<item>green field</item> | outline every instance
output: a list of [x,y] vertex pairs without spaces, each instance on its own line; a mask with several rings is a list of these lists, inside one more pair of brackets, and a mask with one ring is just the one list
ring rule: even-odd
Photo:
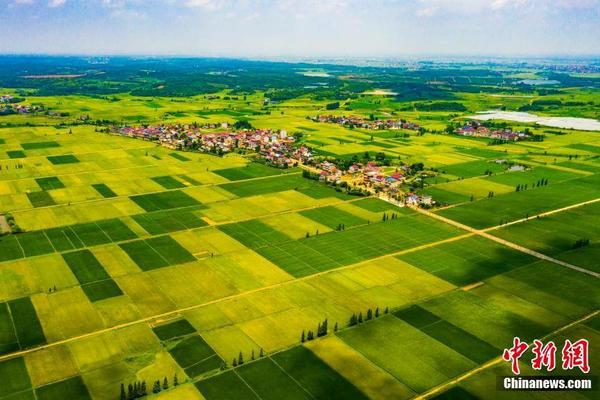
[[397,256],[403,261],[423,269],[428,272],[459,286],[464,286],[523,266],[536,261],[535,257],[516,251],[482,238],[476,237],[464,239],[431,248]]
[[252,163],[242,167],[230,168],[213,171],[217,174],[231,181],[234,181],[247,179],[277,175],[291,172],[288,170],[284,170],[273,168],[262,164]]
[[[540,139],[508,142],[449,134],[478,111],[526,109],[537,115],[597,118],[599,77],[532,65],[444,61],[383,68],[224,60],[131,58],[51,58],[24,71],[9,56],[0,62],[0,93],[24,98],[20,105],[44,107],[42,112],[0,114],[0,400],[119,400],[121,385],[145,382],[150,400],[410,399],[419,396],[442,399],[518,399],[521,393],[496,391],[496,376],[511,374],[506,363],[490,365],[517,336],[527,341],[551,335],[557,343],[582,337],[590,339],[594,377],[600,306],[599,180],[598,133],[506,121],[490,121],[490,129],[528,130]],[[249,125],[259,130],[271,130],[261,154],[253,145],[229,152],[201,147],[196,135],[242,132]],[[318,163],[326,160],[339,166],[380,164],[373,180],[394,174],[402,177],[388,193],[358,173],[328,182]],[[268,159],[283,130],[299,145],[310,147],[316,160],[285,168],[270,166]],[[326,114],[374,120],[406,120],[423,129],[370,129],[314,120]],[[176,142],[168,144],[115,134],[124,126],[180,127]],[[412,193],[428,194],[434,203],[422,207],[451,221],[445,222],[412,206],[396,205]],[[585,393],[535,392],[534,399],[592,399]],[[547,76],[562,83],[545,87],[531,87],[517,82]],[[77,78],[52,78],[59,73],[80,74]],[[523,359],[522,370],[535,375],[528,362]],[[326,319],[328,334],[316,335]],[[43,79],[24,78],[37,73],[50,76]],[[159,380],[161,393],[150,393]]]
[[392,221],[369,224],[363,227],[340,232],[333,232],[298,240],[291,241],[280,233],[264,224],[259,225],[246,223],[221,226],[222,230],[282,268],[294,276],[304,276],[321,271],[335,268],[431,242],[451,237],[459,233],[457,229],[412,215]]
[[165,192],[150,194],[133,196],[131,199],[133,201],[145,210],[149,212],[153,211],[185,207],[197,205],[200,203],[182,191],[171,191],[169,192]]
[[528,217],[533,217],[538,214],[574,204],[591,200],[597,198],[600,193],[600,181],[597,175],[589,177],[577,178],[572,180],[521,192],[514,192],[487,199],[481,200],[471,203],[440,211],[441,215],[477,228],[483,228],[498,225],[502,222],[507,222]]
[[[600,216],[600,203],[595,203],[561,213],[547,216],[539,219],[533,219],[525,223],[507,227],[494,232],[495,235],[557,258],[599,272],[598,265],[596,261],[600,255],[600,248],[598,231],[595,227]],[[577,240],[587,239],[591,242],[583,247],[576,247]]]

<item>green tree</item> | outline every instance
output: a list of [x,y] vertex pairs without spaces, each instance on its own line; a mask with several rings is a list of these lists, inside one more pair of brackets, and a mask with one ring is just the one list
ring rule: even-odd
[[358,321],[357,317],[355,313],[353,313],[349,321],[349,326],[353,326],[357,324],[358,322]]
[[238,120],[233,124],[233,128],[237,130],[245,129],[250,130],[254,129],[253,127],[248,120]]

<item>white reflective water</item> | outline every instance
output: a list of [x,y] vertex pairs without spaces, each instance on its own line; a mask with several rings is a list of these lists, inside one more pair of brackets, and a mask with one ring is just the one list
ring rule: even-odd
[[541,125],[552,127],[572,129],[592,131],[600,131],[600,121],[588,118],[562,117],[554,117],[538,116],[527,112],[499,111],[493,110],[489,111],[478,112],[477,115],[467,117],[478,120],[505,120],[528,123],[537,123]]

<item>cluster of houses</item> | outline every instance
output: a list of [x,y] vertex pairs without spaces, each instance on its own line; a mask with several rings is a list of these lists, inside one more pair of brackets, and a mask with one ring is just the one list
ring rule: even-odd
[[314,164],[319,171],[319,180],[329,183],[333,183],[337,185],[343,184],[355,188],[364,188],[368,191],[386,195],[390,197],[398,200],[406,205],[417,206],[431,206],[435,203],[430,196],[422,195],[413,192],[403,193],[401,186],[413,175],[409,166],[402,165],[389,172],[375,162],[359,163],[352,164],[347,170],[341,170],[336,164],[329,161],[324,161]]
[[[294,137],[290,135],[284,130],[277,131],[268,129],[246,129],[234,132],[229,131],[205,133],[200,129],[211,129],[213,125],[207,126],[175,124],[173,125],[141,126],[115,126],[111,128],[111,132],[120,135],[139,138],[146,140],[155,141],[168,148],[197,151],[221,155],[242,149],[256,152],[263,160],[272,165],[283,167],[296,166],[300,163],[307,163],[313,158],[310,150],[304,146],[296,146]],[[226,124],[220,124],[219,128],[227,128]]]
[[396,129],[419,130],[420,126],[415,123],[407,121],[403,119],[397,120],[390,119],[386,120],[367,120],[359,117],[353,116],[318,115],[316,117],[310,118],[315,122],[332,123],[351,128],[358,128],[374,130],[387,129]]
[[456,129],[453,133],[463,136],[479,137],[507,141],[516,141],[528,139],[530,135],[521,131],[514,131],[510,128],[500,129],[491,129],[483,125],[477,121],[468,121],[462,126]]
[[[268,164],[280,167],[289,167],[303,165],[313,171],[312,177],[327,183],[350,188],[363,192],[373,192],[386,195],[409,205],[433,205],[431,198],[414,193],[403,193],[401,185],[416,176],[409,166],[403,165],[393,169],[381,167],[376,162],[356,163],[352,164],[344,171],[336,163],[314,159],[310,149],[297,143],[294,136],[288,135],[285,130],[255,129],[244,129],[237,131],[204,132],[200,129],[210,128],[193,124],[166,124],[164,125],[132,126],[114,126],[108,130],[112,133],[156,142],[166,147],[174,149],[196,151],[221,155],[235,151],[244,150],[252,151]],[[225,124],[217,128],[228,128]]]
[[3,105],[0,105],[0,115],[19,114],[29,114],[42,111],[45,109],[40,106],[25,105],[21,104],[17,104],[3,103]]
[[8,94],[3,94],[5,95],[0,95],[0,115],[21,114],[29,114],[44,111],[44,106],[38,106],[18,104],[23,101],[23,98],[19,98]]

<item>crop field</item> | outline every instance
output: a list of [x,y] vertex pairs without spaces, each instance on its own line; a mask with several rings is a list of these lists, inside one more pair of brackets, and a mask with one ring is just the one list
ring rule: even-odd
[[484,228],[494,226],[514,220],[530,217],[534,217],[538,214],[575,204],[596,199],[600,193],[600,179],[597,175],[593,175],[534,189],[518,192],[513,192],[484,199],[471,203],[463,204],[440,211],[441,215],[477,228]]
[[[598,265],[596,261],[600,255],[600,248],[597,224],[600,213],[600,203],[595,203],[571,210],[537,219],[533,219],[523,224],[514,225],[497,230],[493,234],[540,252],[598,272]],[[590,240],[590,244],[584,247],[577,247],[577,240],[586,239]]]
[[[577,114],[593,117],[596,88],[557,87],[542,94],[521,85],[501,86],[510,76],[502,69],[416,69],[405,87],[397,82],[407,77],[386,71],[323,65],[331,77],[305,77],[301,67],[279,66],[256,84],[242,67],[235,69],[244,85],[233,85],[227,68],[201,74],[213,83],[190,94],[186,84],[174,87],[169,73],[162,79],[112,77],[110,81],[82,75],[82,92],[52,92],[75,81],[31,81],[25,90],[13,85],[0,91],[24,97],[23,105],[43,104],[51,113],[0,115],[0,234],[0,301],[0,400],[117,400],[121,389],[143,381],[152,400],[408,399],[422,395],[428,398],[494,398],[497,374],[510,374],[503,363],[488,366],[516,336],[528,341],[548,335],[559,340],[583,336],[597,343],[600,299],[599,264],[600,189],[597,133],[501,121],[501,125],[543,135],[543,141],[499,142],[447,133],[448,124],[461,125],[475,112],[504,107],[514,111],[540,100],[582,103]],[[380,163],[382,174],[403,176],[398,188],[404,194],[430,195],[434,204],[402,206],[383,190],[352,191],[365,177],[354,174],[343,186],[323,183],[313,165],[296,164],[288,169],[269,166],[258,151],[246,148],[224,153],[171,146],[115,134],[114,125],[198,124],[200,134],[228,132],[235,124],[284,131],[320,159],[347,165]],[[319,121],[313,117],[332,114],[373,120],[406,119],[424,129],[369,129]],[[391,86],[398,95],[364,94]],[[300,86],[283,90],[278,82],[275,75]],[[582,398],[570,393],[536,398]],[[518,393],[502,392],[500,398],[518,399]],[[548,108],[539,115],[572,112]],[[597,355],[592,351],[592,368],[600,368]],[[522,368],[536,374],[523,359]],[[102,86],[107,92],[86,93]],[[160,393],[151,393],[158,380]]]
[[441,245],[397,256],[401,260],[435,275],[458,286],[465,286],[507,271],[524,266],[537,260],[535,257],[526,254],[478,237],[470,237]]

